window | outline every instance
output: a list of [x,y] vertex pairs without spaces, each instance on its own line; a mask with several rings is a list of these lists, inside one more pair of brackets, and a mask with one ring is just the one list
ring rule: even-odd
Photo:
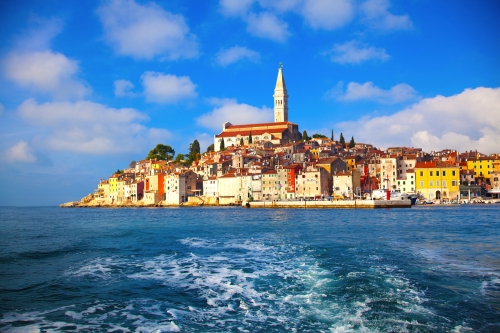
[[405,181],[403,181],[403,185],[405,185]]
[[413,183],[415,182],[411,181],[411,185],[415,184]]
[[424,181],[420,181],[420,187],[423,188],[424,186]]
[[439,187],[440,186],[440,182],[438,181],[436,181],[436,187]]
[[436,171],[436,176],[439,176],[439,171]]
[[430,171],[430,176],[433,176],[433,171]]
[[452,186],[456,186],[456,180],[452,180]]
[[420,176],[423,177],[423,171],[420,171]]
[[446,180],[443,180],[443,187],[447,188],[445,187],[447,187],[447,183]]
[[432,187],[433,187],[433,181],[430,181],[429,186]]
[[446,176],[446,171],[442,171],[442,175],[443,177]]

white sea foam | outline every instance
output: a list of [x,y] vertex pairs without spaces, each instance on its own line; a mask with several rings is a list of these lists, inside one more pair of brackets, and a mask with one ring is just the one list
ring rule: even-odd
[[[427,314],[431,312],[424,307],[425,295],[414,286],[393,266],[382,265],[345,273],[341,276],[322,266],[310,249],[269,241],[270,245],[263,241],[235,241],[224,243],[197,238],[188,238],[180,242],[188,248],[185,252],[179,251],[173,254],[164,254],[148,258],[138,257],[120,257],[98,258],[85,262],[81,266],[68,271],[67,277],[84,279],[89,278],[150,281],[177,291],[185,296],[181,304],[146,299],[142,300],[132,300],[123,304],[101,301],[92,304],[78,305],[78,309],[64,309],[68,322],[52,323],[46,314],[34,314],[31,321],[55,330],[75,324],[79,329],[98,330],[104,327],[111,332],[172,332],[189,330],[189,326],[201,323],[213,331],[255,331],[262,327],[280,327],[289,331],[300,331],[304,321],[311,323],[310,331],[351,332],[382,331],[388,321],[371,322],[366,315],[373,310],[373,305],[380,301],[391,302],[405,313]],[[416,325],[411,323],[402,323],[396,327]],[[8,332],[15,327],[11,325],[3,329]],[[378,258],[372,262],[379,263],[384,259]],[[20,323],[18,318],[11,321]],[[377,289],[371,283],[377,283]]]

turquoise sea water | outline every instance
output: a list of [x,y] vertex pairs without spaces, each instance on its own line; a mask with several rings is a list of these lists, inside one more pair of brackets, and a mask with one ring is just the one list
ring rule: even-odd
[[349,210],[204,208],[108,209],[0,208],[0,332],[346,332],[500,332],[500,205],[478,205],[474,206],[416,207],[409,209]]

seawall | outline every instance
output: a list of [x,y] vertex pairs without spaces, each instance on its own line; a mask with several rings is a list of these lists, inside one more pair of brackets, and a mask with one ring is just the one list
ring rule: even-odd
[[342,201],[264,201],[244,202],[241,206],[249,208],[363,208],[367,209],[382,208],[411,208],[411,200],[397,200],[392,201],[378,200],[344,200]]

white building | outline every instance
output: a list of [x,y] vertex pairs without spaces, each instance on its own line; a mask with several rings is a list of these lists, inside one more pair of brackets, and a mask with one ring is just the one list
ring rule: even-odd
[[203,180],[203,195],[207,197],[215,197],[215,198],[219,196],[218,185],[218,180],[216,176],[212,176]]

